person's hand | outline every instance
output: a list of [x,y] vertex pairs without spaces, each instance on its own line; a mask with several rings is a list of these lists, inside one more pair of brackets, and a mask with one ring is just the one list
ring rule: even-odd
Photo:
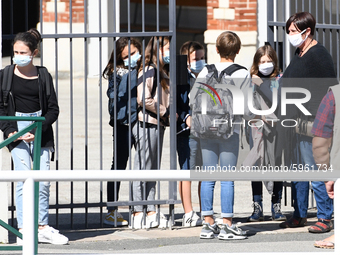
[[32,134],[28,132],[29,133],[27,133],[23,136],[19,139],[25,141],[28,143],[34,141],[35,136]]
[[252,82],[258,86],[260,86],[263,82],[261,78],[257,75],[253,74],[255,75],[252,75]]
[[334,181],[327,181],[329,182],[325,182],[326,189],[328,196],[332,199],[334,199]]
[[190,129],[191,127],[191,116],[188,116],[186,120],[186,124]]
[[179,116],[177,112],[176,115],[176,121],[177,121]]
[[[16,131],[13,132],[8,135],[8,139],[9,138],[16,133],[18,132]],[[21,139],[19,138],[15,140],[13,141],[15,142],[19,140]]]

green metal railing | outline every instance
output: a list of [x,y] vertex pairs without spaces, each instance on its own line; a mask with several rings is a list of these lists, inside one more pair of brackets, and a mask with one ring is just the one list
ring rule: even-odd
[[[17,139],[21,136],[33,129],[36,128],[35,136],[34,140],[33,157],[33,170],[40,170],[41,132],[42,134],[42,122],[46,119],[43,117],[24,117],[4,116],[0,116],[0,121],[34,121],[34,122],[5,140],[0,143],[0,149],[1,149]],[[39,184],[37,181],[34,188],[35,196],[34,208],[35,210],[35,254],[39,253],[38,252],[38,240],[37,236],[38,232],[38,211],[39,203],[38,205],[39,197]],[[23,237],[22,233],[21,233],[0,219],[0,225],[18,237],[22,239]],[[0,250],[22,250],[22,246],[0,245]]]

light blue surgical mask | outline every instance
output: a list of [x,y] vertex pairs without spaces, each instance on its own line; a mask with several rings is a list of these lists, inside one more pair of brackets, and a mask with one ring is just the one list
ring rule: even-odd
[[205,66],[206,65],[205,60],[198,60],[200,61],[195,61],[190,63],[190,68],[191,72],[196,73],[196,74],[200,72]]
[[163,57],[163,63],[165,64],[169,64],[170,62],[170,52],[169,51],[165,51]]
[[32,60],[32,56],[26,55],[14,55],[13,60],[14,64],[15,64],[21,67],[27,66]]
[[[139,53],[140,52],[136,52],[135,54],[130,57],[130,68],[133,68],[137,66],[137,63],[141,56]],[[124,60],[124,64],[127,68],[129,65],[129,60],[128,58]]]

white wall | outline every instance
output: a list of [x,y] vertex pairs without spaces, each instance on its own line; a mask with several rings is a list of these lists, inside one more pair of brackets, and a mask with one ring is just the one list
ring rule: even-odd
[[[241,41],[242,46],[241,47],[240,53],[236,56],[235,63],[245,66],[249,70],[252,64],[252,60],[256,50],[257,42],[257,32],[255,31],[246,32],[242,32],[234,31],[239,37]],[[205,42],[207,45],[207,63],[210,64],[220,62],[220,58],[216,51],[216,38],[225,30],[208,30],[204,32]]]

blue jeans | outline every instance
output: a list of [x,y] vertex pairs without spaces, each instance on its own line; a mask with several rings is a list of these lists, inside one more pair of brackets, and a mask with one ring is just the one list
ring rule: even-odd
[[[328,220],[332,218],[333,208],[333,200],[329,198],[328,194],[327,194],[324,182],[320,181],[313,181],[312,185],[317,206],[317,219],[326,219]],[[307,217],[308,204],[309,188],[309,182],[292,182],[292,192],[294,203],[294,216],[295,218],[299,217],[303,218]],[[317,169],[313,156],[312,147],[312,137],[301,135],[297,135],[297,143],[294,149],[295,161],[298,164],[308,165],[310,168],[313,164],[315,169]]]
[[[31,165],[33,157],[33,142],[28,143],[23,141],[11,151],[11,155],[13,160],[14,166],[14,171],[27,171],[32,169]],[[48,223],[49,195],[50,189],[50,182],[39,182],[39,225],[47,225]],[[18,182],[16,188],[16,210],[17,216],[18,228],[23,228],[23,210],[22,206],[23,192],[23,182]],[[50,151],[52,151],[52,148],[48,148],[44,147],[46,148],[41,148],[40,163],[40,170],[50,170]],[[32,117],[41,116],[41,111],[34,113],[16,113],[16,116],[28,116]],[[18,121],[18,130],[21,130],[33,122],[29,121]]]
[[196,168],[196,166],[201,168],[203,164],[202,161],[202,154],[200,142],[200,139],[192,136],[189,137],[190,156],[190,170],[195,170]]
[[181,171],[182,170],[190,170],[190,156],[189,137],[187,136],[181,136],[177,135],[177,147],[178,159]]
[[[227,140],[224,139],[216,140],[201,139],[201,143],[203,162],[203,169],[210,167],[218,166],[219,161],[220,163],[220,167],[231,167],[236,166],[238,157],[239,147],[239,134],[234,134]],[[221,181],[221,216],[224,218],[233,217],[234,195],[234,181]],[[213,208],[213,204],[215,181],[203,181],[201,185],[201,198],[202,216],[209,216],[214,214]]]

